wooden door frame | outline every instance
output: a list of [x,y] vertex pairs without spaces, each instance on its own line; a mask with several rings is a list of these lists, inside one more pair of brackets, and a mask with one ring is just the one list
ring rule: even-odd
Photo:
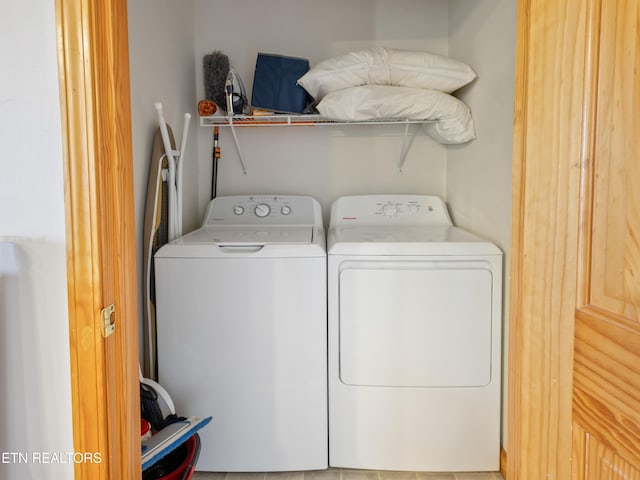
[[581,261],[579,239],[584,203],[583,181],[589,173],[589,116],[591,112],[589,64],[593,16],[591,0],[519,0],[518,9],[515,105],[510,283],[509,384],[508,420],[507,475],[508,480],[549,479],[563,480],[571,478],[574,318],[579,292],[578,278]]
[[[139,397],[138,374],[138,323],[135,234],[133,194],[133,178],[126,0],[56,0],[56,18],[62,118],[66,224],[73,433],[75,452],[100,452],[101,463],[80,463],[75,465],[75,479],[140,479]],[[108,339],[103,338],[100,323],[100,310],[111,302],[116,306],[116,332]]]

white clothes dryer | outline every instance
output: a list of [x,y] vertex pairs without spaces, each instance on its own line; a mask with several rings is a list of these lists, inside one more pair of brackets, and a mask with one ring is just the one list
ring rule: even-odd
[[454,226],[441,199],[433,196],[403,195],[343,196],[332,205],[328,244],[329,464],[336,467],[394,470],[432,471],[494,471],[499,469],[500,435],[502,254],[496,246]]
[[202,447],[197,470],[228,472],[306,470],[328,468],[326,332],[326,249],[320,204],[309,196],[254,195],[218,197],[211,201],[201,228],[162,247],[155,256],[159,382],[172,394],[178,414],[213,417],[210,426],[200,432]]

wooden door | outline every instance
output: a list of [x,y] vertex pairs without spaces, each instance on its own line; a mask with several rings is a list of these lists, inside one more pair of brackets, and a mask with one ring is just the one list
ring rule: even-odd
[[640,0],[523,0],[519,2],[516,89],[509,362],[509,396],[508,479],[640,479],[640,197],[637,185],[640,174],[640,89],[638,74],[640,63]]
[[599,0],[591,2],[588,19],[588,43],[587,74],[591,84],[585,121],[585,161],[580,238],[579,286],[575,326],[573,406],[574,479],[640,479],[640,140],[640,0]]
[[[75,452],[100,453],[101,462],[83,462],[75,465],[75,480],[140,479],[140,465],[137,292],[133,195],[126,0],[56,0],[63,133],[66,213],[73,426]],[[115,306],[116,331],[104,339],[100,322],[100,310],[111,303]],[[37,126],[37,111],[33,122]]]

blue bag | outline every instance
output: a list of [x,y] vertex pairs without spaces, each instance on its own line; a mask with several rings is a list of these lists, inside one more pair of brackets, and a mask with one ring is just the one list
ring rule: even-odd
[[305,59],[272,54],[258,53],[254,77],[251,103],[253,107],[280,113],[303,113],[307,103],[307,93],[301,86],[297,85],[297,80],[309,70],[309,61]]

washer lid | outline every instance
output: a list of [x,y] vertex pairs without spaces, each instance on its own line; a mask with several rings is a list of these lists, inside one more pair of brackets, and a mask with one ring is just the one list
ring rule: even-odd
[[339,255],[492,255],[501,254],[500,250],[493,244],[462,229],[456,227],[439,225],[421,226],[370,226],[337,226],[330,229],[328,236],[328,254]]
[[313,243],[313,226],[238,226],[226,227],[218,226],[216,227],[203,227],[175,240],[173,243],[177,245],[189,245],[214,244],[221,247],[232,246],[261,246],[275,244],[283,244],[292,245]]

